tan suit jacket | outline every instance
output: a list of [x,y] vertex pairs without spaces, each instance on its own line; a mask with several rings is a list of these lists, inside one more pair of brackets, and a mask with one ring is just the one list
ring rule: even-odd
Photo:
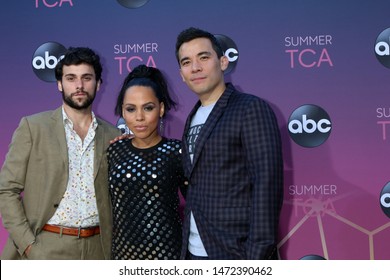
[[[68,153],[61,107],[57,109],[22,118],[19,126],[14,133],[5,162],[0,173],[0,208],[3,224],[9,233],[9,237],[2,253],[1,259],[20,259],[24,251],[40,232],[42,228],[53,215],[61,200],[66,190],[68,178]],[[108,187],[106,150],[110,140],[120,135],[120,131],[109,123],[97,118],[98,124],[95,137],[95,151],[94,166],[95,188],[101,231],[101,240],[104,253],[106,259],[110,259],[112,227],[111,205]]]

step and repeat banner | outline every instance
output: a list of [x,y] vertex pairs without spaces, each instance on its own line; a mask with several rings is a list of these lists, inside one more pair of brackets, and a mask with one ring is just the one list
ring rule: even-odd
[[[308,259],[348,260],[390,259],[390,16],[390,1],[336,0],[321,1],[303,0],[181,0],[113,0],[97,1],[75,0],[25,0],[21,1],[2,1],[0,15],[1,49],[0,138],[0,164],[3,163],[14,131],[23,116],[57,108],[63,101],[57,89],[53,69],[66,48],[73,46],[86,46],[98,51],[104,65],[102,87],[94,104],[95,113],[113,124],[124,128],[114,111],[117,93],[124,78],[136,65],[143,64],[161,69],[166,76],[179,107],[170,113],[165,126],[165,136],[181,139],[185,118],[198,98],[182,82],[174,51],[176,38],[179,32],[190,26],[199,27],[217,35],[230,62],[225,78],[241,90],[258,96],[270,103],[277,116],[283,140],[285,179],[285,190],[278,247],[281,259],[289,260]],[[1,225],[0,232],[0,250],[9,235]]]

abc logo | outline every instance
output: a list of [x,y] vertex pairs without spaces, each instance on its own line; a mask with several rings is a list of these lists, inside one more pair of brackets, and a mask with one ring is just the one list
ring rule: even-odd
[[237,47],[233,40],[228,37],[224,35],[216,34],[218,35],[214,35],[219,42],[221,46],[225,56],[228,58],[229,62],[228,68],[226,69],[224,73],[226,74],[232,71],[235,67],[237,63],[239,55]]
[[326,141],[330,134],[331,130],[331,123],[330,118],[326,111],[320,107],[315,105],[303,105],[295,110],[291,115],[288,122],[288,129],[290,137],[299,145],[305,147],[316,147],[322,144]]
[[380,63],[384,66],[388,68],[390,68],[390,28],[387,29],[381,32],[377,38],[375,46],[375,53],[376,57]]
[[33,70],[36,75],[42,80],[48,82],[52,82],[56,81],[54,69],[60,59],[62,59],[64,55],[67,50],[64,46],[58,43],[54,42],[49,42],[40,46],[35,52],[33,56],[32,63]]
[[118,3],[123,6],[127,8],[133,9],[138,8],[146,4],[150,0],[117,0]]
[[383,188],[380,195],[380,205],[385,215],[390,218],[390,182],[388,182]]

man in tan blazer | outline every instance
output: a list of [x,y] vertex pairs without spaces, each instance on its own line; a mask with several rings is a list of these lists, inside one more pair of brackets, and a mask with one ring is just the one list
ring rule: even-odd
[[19,126],[14,133],[5,162],[0,173],[0,208],[3,224],[10,234],[2,254],[1,259],[109,259],[111,252],[111,207],[108,189],[106,150],[110,140],[120,135],[120,131],[112,125],[95,116],[92,110],[92,104],[96,94],[100,87],[102,67],[99,56],[90,48],[70,48],[63,59],[59,61],[55,69],[58,88],[63,97],[63,105],[55,110],[22,118]]

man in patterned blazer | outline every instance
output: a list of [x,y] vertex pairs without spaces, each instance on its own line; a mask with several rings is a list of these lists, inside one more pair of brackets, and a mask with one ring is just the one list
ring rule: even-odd
[[182,259],[277,259],[277,249],[278,226],[283,197],[283,163],[280,133],[274,112],[265,101],[255,96],[239,92],[232,85],[224,83],[224,71],[229,63],[215,37],[208,32],[195,28],[189,28],[179,33],[176,44],[176,55],[180,68],[181,77],[190,89],[198,96],[199,100],[188,116],[184,129],[183,142],[183,158],[186,175],[190,182],[184,215]]
[[63,105],[57,109],[22,118],[19,126],[15,132],[4,164],[0,174],[0,208],[3,224],[10,234],[2,254],[2,259],[109,259],[111,251],[111,236],[112,230],[111,210],[108,187],[106,150],[110,140],[120,135],[120,131],[112,125],[95,116],[92,110],[92,103],[101,84],[102,67],[99,56],[89,48],[70,48],[63,59],[59,61],[55,70],[58,88],[63,97]]

